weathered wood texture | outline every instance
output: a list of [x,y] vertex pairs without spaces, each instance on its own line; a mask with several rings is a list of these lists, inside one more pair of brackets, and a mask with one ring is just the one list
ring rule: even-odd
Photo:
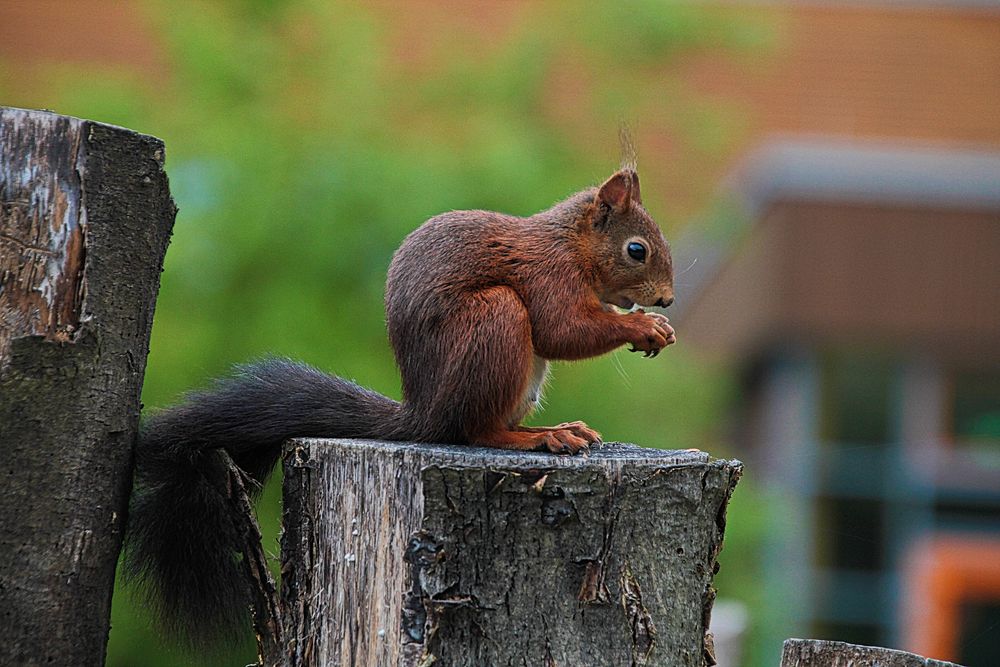
[[781,667],[960,667],[955,663],[925,658],[911,653],[885,648],[853,645],[841,642],[831,641],[799,639],[789,639],[784,642]]
[[589,458],[471,448],[343,440],[295,440],[285,453],[285,508],[282,558],[285,635],[291,666],[447,665],[451,667],[657,665],[675,667],[711,665],[705,634],[715,593],[711,584],[723,535],[727,502],[743,468],[737,461],[711,460],[705,453],[652,450],[612,443],[594,449]]
[[163,167],[164,151],[160,140],[119,128],[45,112],[0,108],[0,452],[4,486],[0,498],[0,618],[5,634],[0,646],[0,665],[101,665],[106,647],[112,589],[131,477],[132,450],[140,409],[139,398],[160,271],[175,213]]
[[258,663],[264,667],[277,667],[284,663],[284,644],[282,636],[280,601],[274,579],[268,566],[268,561],[250,495],[246,489],[246,483],[257,483],[238,467],[228,454],[220,449],[219,454],[224,459],[227,470],[226,495],[232,505],[231,510],[240,528],[240,555],[244,573],[250,583],[252,620],[258,647]]

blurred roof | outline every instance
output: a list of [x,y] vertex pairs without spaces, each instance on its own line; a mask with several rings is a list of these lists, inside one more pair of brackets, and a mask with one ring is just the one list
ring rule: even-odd
[[828,344],[851,342],[916,345],[939,340],[942,355],[1000,359],[1000,260],[1000,152],[808,139],[773,141],[751,154],[727,181],[726,193],[733,207],[718,212],[722,223],[695,225],[677,243],[678,295],[675,317],[687,339],[714,353],[741,356],[775,343],[794,341]]
[[946,207],[1000,209],[1000,153],[984,150],[906,146],[883,143],[856,143],[818,139],[781,139],[770,142],[750,155],[730,180],[749,210],[759,212],[771,202],[782,199],[802,199],[919,205]]
[[16,89],[23,85],[37,85],[39,73],[46,68],[68,62],[86,64],[96,67],[141,72],[146,76],[164,76],[167,69],[163,53],[149,14],[139,2],[110,2],[102,0],[0,0],[0,63],[13,65],[6,74],[13,79],[12,85]]

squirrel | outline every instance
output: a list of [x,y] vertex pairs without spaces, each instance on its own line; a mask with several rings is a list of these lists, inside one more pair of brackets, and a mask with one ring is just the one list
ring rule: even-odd
[[237,635],[246,624],[249,589],[236,559],[239,537],[224,490],[225,462],[217,450],[224,450],[259,488],[278,462],[283,442],[294,437],[362,438],[462,444],[577,455],[602,436],[580,420],[551,427],[524,427],[519,424],[538,403],[550,360],[574,360],[600,355],[622,345],[651,357],[677,339],[666,317],[634,306],[668,307],[674,300],[671,251],[661,231],[643,207],[636,170],[625,166],[597,188],[586,189],[540,213],[525,218],[486,211],[453,211],[431,218],[406,238],[389,266],[385,297],[388,333],[402,379],[402,403],[337,377],[285,359],[270,359],[244,366],[209,390],[188,394],[182,403],[152,415],[143,423],[137,445],[135,487],[125,539],[125,577],[138,581],[170,633],[187,638],[192,645],[210,645]]

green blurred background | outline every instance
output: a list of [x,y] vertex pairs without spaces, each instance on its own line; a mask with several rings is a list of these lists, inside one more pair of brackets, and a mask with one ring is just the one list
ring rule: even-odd
[[[674,203],[658,184],[682,174],[676,163],[714,162],[744,124],[737,108],[709,103],[671,73],[670,64],[699,49],[750,51],[767,46],[768,21],[741,22],[708,10],[653,2],[618,4],[540,2],[518,7],[476,4],[482,16],[470,24],[461,6],[428,17],[417,5],[386,3],[370,9],[361,4],[306,0],[235,0],[154,2],[128,8],[150,26],[156,55],[141,74],[120,65],[53,62],[28,86],[8,58],[0,79],[0,102],[40,108],[121,125],[162,138],[167,145],[167,169],[179,211],[162,278],[143,396],[146,411],[168,404],[237,363],[272,353],[297,358],[399,398],[399,383],[384,329],[382,297],[385,273],[393,251],[407,234],[433,214],[452,209],[481,208],[528,215],[608,176],[618,166],[617,126],[623,118],[635,127],[645,201],[669,238],[700,203],[695,195]],[[682,342],[654,361],[621,352],[575,364],[557,364],[538,424],[585,419],[610,438],[666,448],[698,447],[726,456],[721,420],[731,387],[727,372],[694,359]],[[108,665],[246,664],[256,656],[249,634],[241,654],[198,660],[158,638],[147,612],[123,589],[115,592]],[[754,600],[753,484],[744,482],[736,496],[719,583],[723,596]],[[258,509],[268,551],[276,555],[280,488],[273,479]],[[669,184],[675,191],[689,188],[683,180]],[[675,166],[658,174],[655,164]]]
[[[0,105],[46,108],[160,136],[167,144],[167,171],[179,210],[159,294],[143,397],[147,411],[173,402],[236,364],[269,354],[297,358],[398,398],[399,380],[385,335],[382,286],[393,250],[428,217],[450,209],[490,209],[528,215],[602,180],[618,166],[617,126],[626,119],[636,136],[644,202],[684,260],[677,267],[677,308],[708,282],[726,293],[702,300],[701,341],[678,319],[678,344],[652,361],[624,352],[555,367],[538,424],[584,419],[609,438],[663,448],[701,448],[719,456],[762,456],[749,466],[730,507],[718,596],[744,603],[748,622],[740,665],[776,665],[782,639],[798,634],[897,645],[923,629],[902,614],[908,546],[939,529],[965,528],[975,518],[972,533],[1000,536],[1000,495],[921,479],[922,469],[903,465],[910,436],[897,434],[909,395],[901,388],[937,333],[909,327],[908,349],[893,326],[896,314],[886,312],[869,322],[871,331],[805,336],[756,303],[742,305],[767,334],[751,345],[739,342],[744,321],[711,304],[723,303],[733,285],[706,271],[690,270],[713,260],[706,248],[724,249],[715,259],[752,257],[751,226],[773,224],[764,208],[749,213],[721,194],[735,166],[761,142],[794,132],[806,145],[816,137],[857,142],[853,156],[869,156],[872,146],[902,153],[904,168],[916,143],[929,148],[929,171],[968,195],[968,172],[951,179],[945,168],[959,158],[986,164],[963,150],[1000,147],[1000,12],[983,9],[991,2],[675,2],[566,0],[0,0]],[[121,587],[115,592],[108,665],[133,666],[248,664],[256,658],[249,628],[241,649],[227,655],[193,657],[158,635],[154,619]],[[974,368],[985,356],[994,359],[984,387],[962,384],[970,361],[938,363],[943,387],[942,414],[1000,415],[1000,365],[985,326],[953,350],[965,346]],[[795,431],[780,457],[795,474],[784,478],[767,453],[773,433],[759,428],[767,418],[782,427],[786,412],[769,390],[791,368],[806,389],[805,432]],[[882,249],[848,248],[845,262],[875,258],[874,283],[900,286],[907,311],[930,306],[927,322],[948,308],[949,294],[934,303],[920,290],[915,305],[909,287],[917,278],[880,260],[908,239],[894,229]],[[859,210],[842,178],[852,168],[815,170],[820,205],[840,201],[833,225],[848,225]],[[877,175],[885,206],[866,221],[874,229],[896,214],[911,222],[921,204],[911,191],[891,202],[893,179]],[[277,556],[281,480],[271,480],[258,507],[266,548]],[[942,269],[956,285],[998,285],[996,263],[959,261]],[[966,435],[961,428],[915,432],[942,452],[939,467],[959,471],[950,457]],[[965,622],[971,641],[989,643],[1000,601],[983,622]],[[845,468],[843,488],[829,489],[827,459]],[[807,229],[816,209],[790,216],[792,229]],[[827,277],[827,262],[806,263],[806,279]],[[950,208],[933,223],[964,231]],[[995,454],[1000,441],[995,425],[982,447]],[[934,657],[959,659],[957,638]],[[890,464],[901,470],[897,487],[882,479]],[[698,344],[713,340],[724,353],[710,358]],[[1000,467],[979,466],[988,490]],[[984,200],[950,202],[962,210],[982,207]],[[874,422],[877,435],[859,437],[857,427]],[[868,498],[864,511],[842,500]],[[960,509],[964,525],[940,511]],[[708,243],[694,250],[689,231]]]

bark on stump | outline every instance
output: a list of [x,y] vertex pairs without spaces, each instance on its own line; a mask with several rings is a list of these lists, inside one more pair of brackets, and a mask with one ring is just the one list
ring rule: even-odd
[[715,593],[711,584],[722,542],[727,502],[743,468],[738,461],[712,460],[705,453],[643,449],[633,445],[609,444],[594,449],[589,458],[471,448],[347,440],[296,440],[286,446],[282,556],[282,595],[289,664],[299,666],[438,665],[458,666],[527,665],[567,666],[652,665],[701,667],[714,662],[705,634]]
[[4,486],[0,498],[0,617],[5,634],[0,646],[0,665],[102,665],[108,634],[111,597],[131,479],[132,451],[140,409],[139,400],[161,267],[175,213],[163,167],[164,148],[158,139],[120,128],[45,112],[0,108],[0,454]]
[[961,667],[955,663],[926,658],[911,653],[885,648],[854,645],[835,641],[796,639],[789,639],[784,642],[781,667]]

